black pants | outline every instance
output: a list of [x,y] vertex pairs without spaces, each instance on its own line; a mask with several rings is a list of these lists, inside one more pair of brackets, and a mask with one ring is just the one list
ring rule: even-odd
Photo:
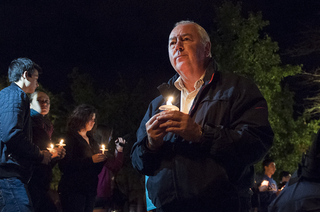
[[94,208],[95,202],[95,194],[83,194],[71,191],[67,191],[69,192],[62,192],[60,193],[60,197],[62,208],[64,212],[92,212]]
[[58,212],[58,210],[55,205],[49,194],[47,190],[43,188],[38,188],[33,186],[28,188],[34,208],[35,212]]

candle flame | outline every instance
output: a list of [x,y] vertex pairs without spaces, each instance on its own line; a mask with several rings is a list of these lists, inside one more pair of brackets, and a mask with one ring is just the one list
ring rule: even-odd
[[50,146],[52,150],[54,147],[54,146],[51,142]]
[[171,95],[170,98],[169,96],[166,104],[168,105],[172,105],[173,97]]
[[60,144],[63,144],[64,140],[62,138],[60,141]]
[[102,150],[105,150],[105,145],[102,145]]
[[269,181],[265,180],[263,180],[261,184],[263,186],[268,186],[269,185]]

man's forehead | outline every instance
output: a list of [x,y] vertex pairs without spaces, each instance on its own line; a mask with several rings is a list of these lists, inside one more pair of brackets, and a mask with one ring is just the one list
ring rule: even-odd
[[171,32],[169,36],[169,40],[180,36],[187,35],[195,36],[198,35],[198,31],[196,26],[193,24],[183,24],[176,26]]
[[34,71],[32,75],[33,76],[39,76],[39,73],[37,69],[34,69]]
[[42,99],[46,99],[44,98],[49,99],[48,95],[43,92],[38,92],[38,98]]
[[176,39],[176,38],[182,36],[180,37],[191,36],[192,38],[193,35],[189,33],[182,33],[184,34],[174,35],[169,37],[169,40]]

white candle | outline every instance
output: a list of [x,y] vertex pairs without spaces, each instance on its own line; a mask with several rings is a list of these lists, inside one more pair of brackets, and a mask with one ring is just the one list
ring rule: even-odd
[[173,97],[171,96],[169,97],[168,98],[168,99],[166,103],[166,105],[162,105],[158,108],[161,110],[166,111],[179,111],[179,108],[177,106],[173,105],[172,106]]
[[105,149],[105,145],[102,145],[102,149],[100,149],[102,152],[103,155],[106,150]]
[[52,153],[54,152],[54,145],[51,143],[49,148],[47,148],[51,154]]
[[62,147],[67,145],[65,143],[64,145],[64,140],[62,139],[61,139],[59,144],[56,145],[60,147],[58,148],[64,148]]
[[265,180],[263,180],[261,184],[261,186],[268,186],[269,185],[269,181]]

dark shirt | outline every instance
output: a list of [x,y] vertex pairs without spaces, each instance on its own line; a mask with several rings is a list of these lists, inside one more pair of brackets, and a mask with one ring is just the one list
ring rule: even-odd
[[[53,131],[53,127],[49,120],[45,119],[41,114],[32,109],[31,109],[30,113],[31,113],[32,124],[33,136],[33,143],[37,145],[41,150],[47,150],[48,147],[50,147],[51,139],[51,135]],[[48,165],[42,164],[37,164],[34,169],[33,175],[29,183],[29,188],[34,189],[40,189],[49,190],[50,186],[50,183],[52,179],[52,169],[57,162],[57,158],[54,158]]]
[[93,139],[92,137],[88,136],[90,145],[87,142],[78,132],[68,132],[65,141],[66,156],[61,160],[59,162],[59,167],[62,173],[61,179],[59,185],[59,192],[70,191],[77,192],[85,194],[96,194],[97,190],[98,178],[98,174],[101,172],[104,162],[97,163],[93,163],[92,156],[95,154],[99,153],[99,147]]

